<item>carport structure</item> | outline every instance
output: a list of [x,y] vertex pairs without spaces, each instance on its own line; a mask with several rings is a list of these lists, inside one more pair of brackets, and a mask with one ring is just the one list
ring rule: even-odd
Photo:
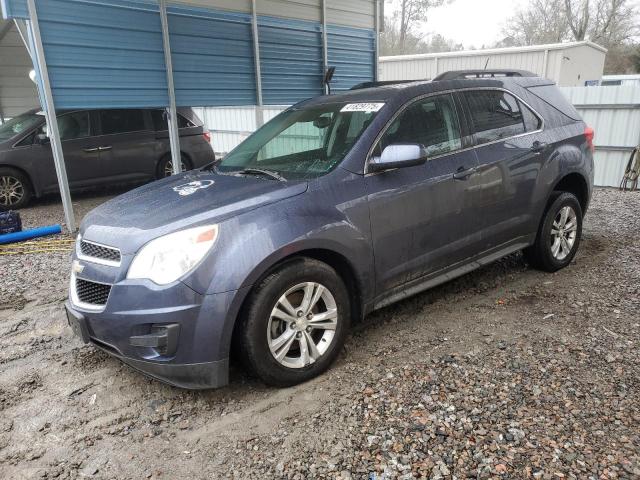
[[332,91],[345,90],[358,83],[375,79],[377,75],[377,33],[380,23],[380,0],[198,0],[174,2],[141,0],[0,0],[4,18],[12,21],[24,31],[26,44],[35,69],[40,102],[46,115],[67,224],[70,231],[76,230],[62,148],[55,120],[55,110],[67,109],[118,108],[167,108],[174,171],[180,170],[180,150],[175,107],[257,105],[256,114],[260,118],[262,105],[290,104],[324,92],[322,77],[329,66],[336,66]]

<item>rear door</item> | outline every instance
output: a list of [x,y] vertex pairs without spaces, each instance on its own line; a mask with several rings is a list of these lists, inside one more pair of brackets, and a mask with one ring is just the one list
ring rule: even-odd
[[160,158],[161,142],[156,139],[156,133],[152,126],[149,111],[140,109],[107,109],[98,111],[100,129],[99,146],[101,169],[100,176],[106,180],[125,181],[145,180],[151,177],[155,177],[157,164]]
[[543,125],[541,118],[532,109],[510,92],[499,89],[481,89],[462,92],[458,94],[467,108],[467,116],[471,123],[478,160],[478,170],[476,174],[477,189],[474,196],[479,214],[476,220],[482,238],[480,250],[485,251],[521,241],[523,236],[530,233],[533,198],[539,171],[544,161],[547,149],[540,136]]
[[380,155],[385,147],[392,144],[416,143],[426,147],[428,158],[425,164],[366,175],[365,179],[368,195],[378,289],[382,293],[409,281],[452,265],[468,257],[473,251],[473,205],[469,204],[469,192],[472,187],[472,174],[477,162],[473,150],[464,150],[463,137],[454,98],[450,93],[417,100],[403,109],[391,123],[374,148],[373,155]]

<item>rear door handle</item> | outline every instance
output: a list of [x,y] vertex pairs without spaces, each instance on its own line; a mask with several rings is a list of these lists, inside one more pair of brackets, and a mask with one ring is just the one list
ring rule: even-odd
[[543,142],[535,141],[530,148],[530,152],[531,151],[535,153],[540,153],[544,151],[548,146],[548,144]]
[[107,151],[112,149],[112,146],[101,146],[97,148],[99,149],[97,150],[102,151]]
[[83,152],[90,153],[96,152],[100,149],[96,148],[87,148],[83,150],[85,151]]
[[457,171],[453,174],[453,178],[457,180],[466,180],[472,175],[476,172],[476,167],[472,167],[470,168],[464,169],[464,167],[459,167]]

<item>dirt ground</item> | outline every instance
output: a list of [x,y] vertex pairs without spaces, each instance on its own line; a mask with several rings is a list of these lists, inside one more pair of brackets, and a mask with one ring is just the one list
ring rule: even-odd
[[[210,479],[223,478],[299,478],[564,479],[640,479],[640,194],[601,189],[597,190],[585,222],[582,247],[571,267],[552,275],[529,269],[519,254],[375,313],[355,327],[337,364],[322,377],[297,387],[279,390],[267,387],[234,367],[228,388],[202,392],[181,391],[146,378],[90,346],[81,346],[68,329],[63,309],[69,270],[69,252],[0,256],[0,478]],[[53,198],[22,212],[26,227],[62,220],[60,208]],[[109,196],[92,194],[79,197],[75,205],[79,216]]]

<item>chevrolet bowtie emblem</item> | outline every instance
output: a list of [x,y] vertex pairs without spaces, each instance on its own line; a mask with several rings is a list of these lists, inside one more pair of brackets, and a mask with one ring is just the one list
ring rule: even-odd
[[72,264],[72,269],[73,273],[78,274],[82,273],[85,267],[77,260],[74,260]]

